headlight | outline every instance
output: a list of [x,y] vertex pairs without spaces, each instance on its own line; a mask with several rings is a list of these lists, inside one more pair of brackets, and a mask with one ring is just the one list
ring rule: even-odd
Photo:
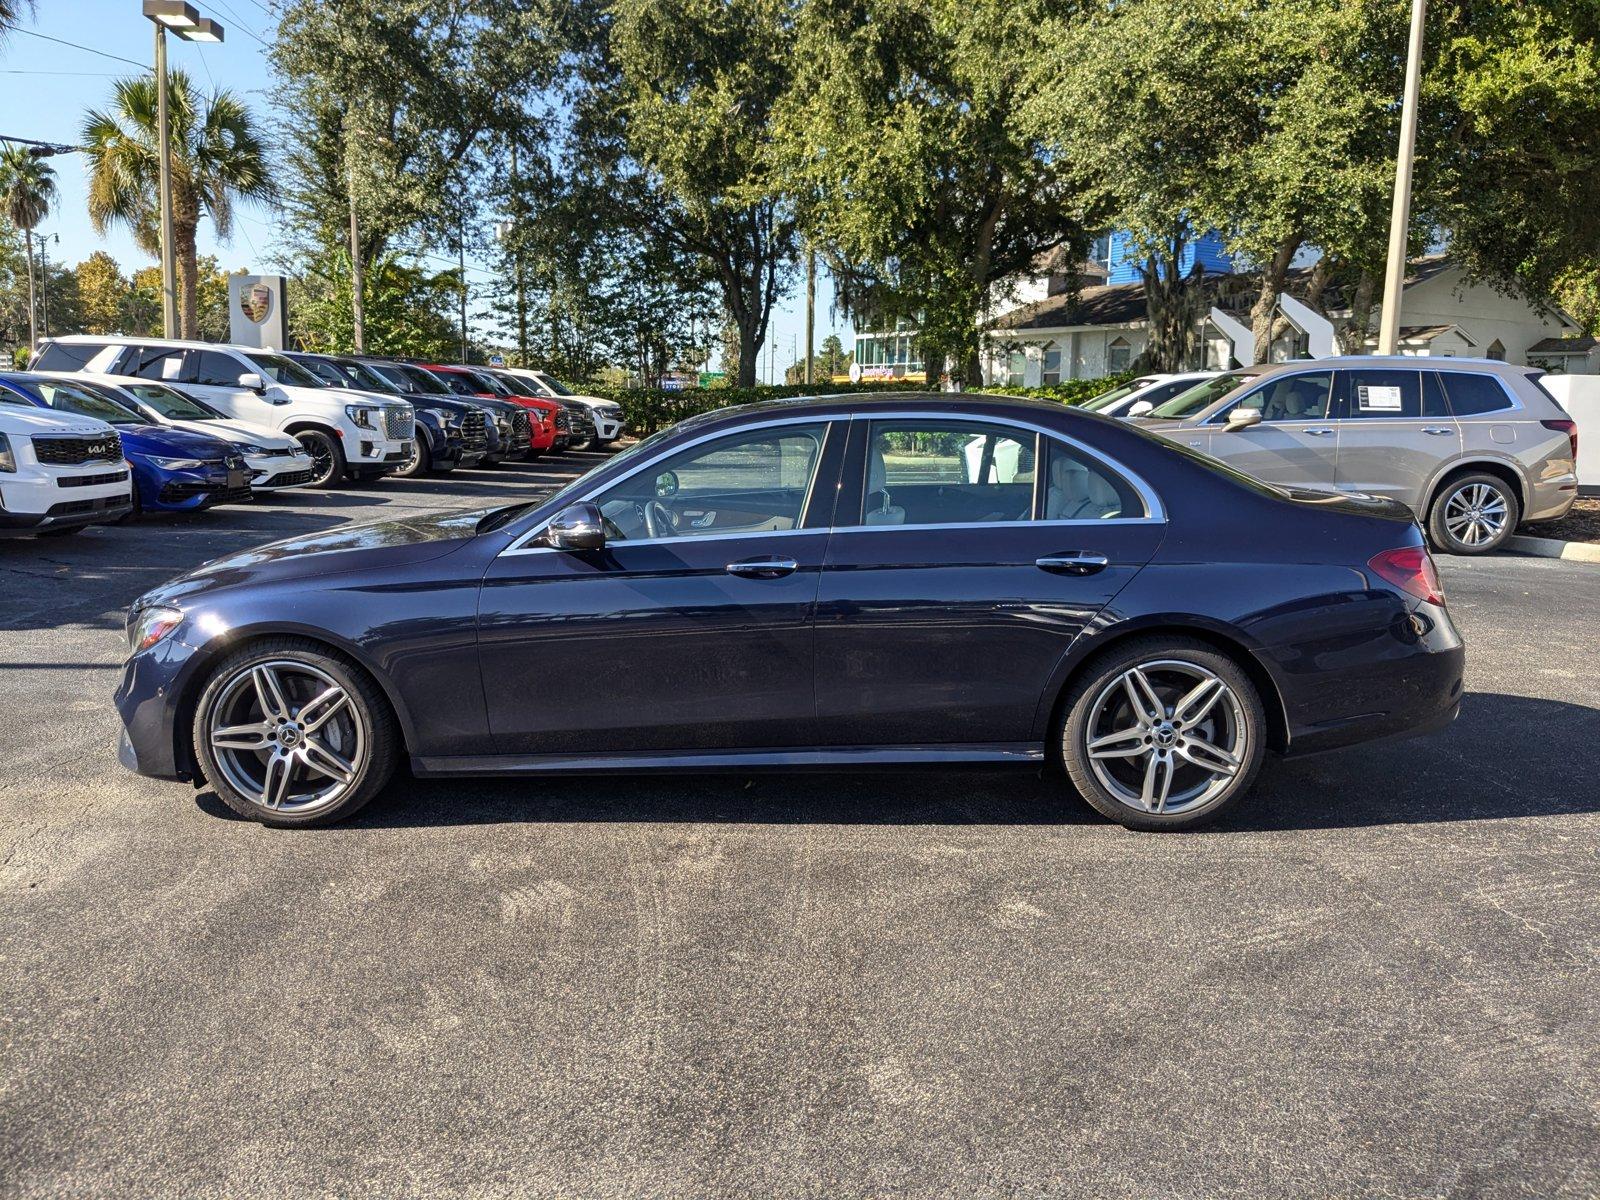
[[206,465],[203,461],[191,458],[165,458],[152,456],[149,461],[160,468],[170,470],[184,470],[199,469]]
[[249,455],[259,455],[268,453],[267,448],[259,445],[240,442],[242,443],[233,443],[233,449],[240,454]]
[[14,473],[16,469],[15,457],[9,439],[4,433],[0,433],[0,471]]
[[346,416],[356,425],[361,428],[376,429],[375,421],[379,410],[371,406],[352,404],[345,407]]
[[155,645],[171,634],[181,622],[182,614],[176,609],[160,606],[151,606],[132,613],[127,625],[127,632],[130,654],[138,653]]
[[451,426],[454,416],[449,410],[435,408],[429,408],[424,410],[429,413],[443,426]]

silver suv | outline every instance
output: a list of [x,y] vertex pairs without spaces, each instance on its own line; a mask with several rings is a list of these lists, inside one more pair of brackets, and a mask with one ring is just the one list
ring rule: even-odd
[[1538,381],[1541,371],[1496,361],[1352,356],[1251,368],[1222,374],[1164,403],[1139,421],[1148,430],[1211,454],[1243,472],[1272,483],[1359,492],[1398,499],[1413,509],[1437,548],[1461,555],[1495,550],[1521,524],[1564,517],[1576,498],[1577,425]]

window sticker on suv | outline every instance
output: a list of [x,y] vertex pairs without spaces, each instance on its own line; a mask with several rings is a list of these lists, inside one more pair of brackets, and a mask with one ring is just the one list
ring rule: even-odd
[[1400,412],[1403,407],[1403,390],[1398,386],[1363,385],[1357,387],[1358,408],[1362,411],[1387,411]]

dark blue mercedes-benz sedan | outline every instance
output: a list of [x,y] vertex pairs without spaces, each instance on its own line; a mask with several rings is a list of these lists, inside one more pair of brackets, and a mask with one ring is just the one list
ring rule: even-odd
[[1460,707],[1464,656],[1420,532],[1407,509],[1389,500],[1271,487],[1123,423],[1043,402],[965,395],[905,394],[770,402],[702,415],[636,444],[541,503],[375,524],[293,539],[212,562],[141,597],[128,614],[130,653],[118,693],[124,764],[146,775],[208,783],[233,810],[273,825],[314,825],[347,816],[378,794],[401,759],[423,776],[980,764],[1063,767],[1074,788],[1102,814],[1137,829],[1176,829],[1209,820],[1248,789],[1266,750],[1298,754],[1444,726]]

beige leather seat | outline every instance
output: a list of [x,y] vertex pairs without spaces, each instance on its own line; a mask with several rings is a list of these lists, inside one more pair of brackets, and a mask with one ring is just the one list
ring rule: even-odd
[[1045,520],[1094,520],[1121,515],[1121,502],[1115,488],[1097,472],[1091,471],[1075,459],[1056,452],[1050,458],[1050,481],[1046,494]]
[[890,495],[886,489],[886,469],[881,448],[875,445],[870,450],[865,513],[862,518],[865,525],[901,525],[905,523],[906,515],[904,508],[892,505]]

